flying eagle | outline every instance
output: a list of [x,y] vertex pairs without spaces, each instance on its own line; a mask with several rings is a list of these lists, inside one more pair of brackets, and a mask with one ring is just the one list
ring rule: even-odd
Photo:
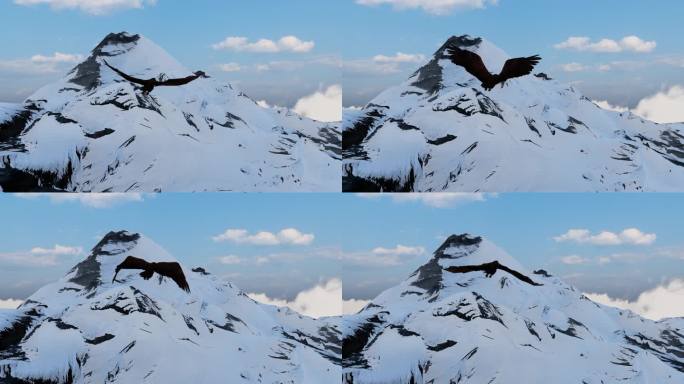
[[484,271],[486,277],[491,278],[499,269],[507,272],[514,276],[520,280],[534,286],[542,286],[543,284],[536,283],[530,279],[530,278],[519,272],[509,268],[507,266],[500,264],[497,260],[492,262],[486,263],[478,265],[452,266],[445,269],[449,272],[456,273],[465,273],[477,271]]
[[488,91],[494,88],[497,84],[501,83],[502,87],[508,79],[529,75],[541,59],[538,55],[527,57],[515,58],[507,60],[499,74],[493,74],[489,72],[480,56],[476,53],[462,49],[456,46],[451,46],[447,48],[447,56],[454,64],[464,67],[466,71],[474,76],[481,81],[483,88]]
[[156,86],[179,86],[187,84],[199,78],[207,78],[208,76],[202,71],[197,71],[192,75],[187,77],[181,78],[168,79],[164,80],[160,75],[160,81],[155,78],[145,79],[141,79],[133,77],[112,66],[105,60],[103,60],[106,65],[123,78],[130,82],[141,85],[144,94],[149,94]]
[[144,270],[139,274],[146,280],[148,280],[156,273],[162,276],[171,278],[180,288],[189,293],[190,289],[181,267],[178,262],[148,262],[145,260],[131,256],[128,256],[124,261],[117,266],[112,282],[116,281],[116,276],[121,269],[125,269]]

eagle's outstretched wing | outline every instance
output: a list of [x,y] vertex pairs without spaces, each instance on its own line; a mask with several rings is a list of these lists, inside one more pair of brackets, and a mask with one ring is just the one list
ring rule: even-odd
[[464,67],[467,72],[474,76],[483,83],[489,83],[492,79],[492,75],[486,67],[481,57],[476,53],[462,49],[456,46],[449,46],[447,49],[447,57],[455,64]]
[[141,79],[130,76],[116,68],[112,66],[105,60],[103,60],[107,67],[108,67],[125,79],[130,82],[136,83],[142,85],[146,85],[146,80]]
[[201,77],[207,77],[203,72],[199,71],[192,75],[182,78],[177,78],[169,79],[162,81],[158,81],[156,85],[159,86],[178,86],[187,84]]
[[118,273],[121,269],[135,269],[146,270],[150,268],[150,264],[146,261],[142,259],[131,256],[129,256],[116,267],[115,274],[112,280],[114,282]]
[[172,279],[180,288],[187,292],[190,292],[190,288],[182,269],[179,263],[175,262],[161,262],[157,263],[153,263],[153,268],[155,272],[162,276],[168,277]]
[[485,269],[483,265],[462,265],[460,266],[451,266],[447,268],[446,267],[446,271],[453,273],[465,273],[477,271],[484,271]]
[[511,274],[520,280],[534,286],[541,286],[544,284],[540,284],[535,282],[528,277],[523,274],[508,267],[504,265],[499,264],[498,268]]
[[500,74],[501,81],[505,81],[509,79],[529,75],[542,58],[537,55],[533,55],[535,56],[516,58],[510,59],[506,61],[504,65]]

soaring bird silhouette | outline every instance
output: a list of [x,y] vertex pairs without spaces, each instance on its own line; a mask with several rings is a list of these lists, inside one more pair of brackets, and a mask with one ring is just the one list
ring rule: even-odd
[[533,281],[528,277],[521,273],[501,264],[497,260],[492,262],[486,263],[478,265],[452,266],[445,269],[449,272],[456,273],[465,273],[477,271],[484,271],[486,277],[491,278],[499,269],[507,272],[524,282],[534,286],[541,286],[544,284],[540,284]]
[[112,282],[116,281],[116,277],[121,269],[144,270],[139,275],[146,280],[148,280],[156,273],[162,276],[171,278],[180,288],[189,293],[190,289],[181,267],[178,262],[148,262],[145,260],[131,256],[128,256],[124,261],[117,266]]
[[515,58],[507,60],[499,74],[493,74],[489,72],[480,56],[476,53],[462,49],[457,46],[452,45],[447,48],[447,56],[454,64],[464,67],[466,71],[474,76],[481,81],[483,88],[488,91],[494,88],[497,84],[502,83],[502,88],[508,79],[529,75],[541,59],[538,55],[527,57]]
[[203,71],[196,71],[193,75],[182,78],[164,79],[161,75],[159,80],[155,78],[145,79],[141,79],[131,76],[112,66],[105,60],[103,60],[106,65],[123,78],[130,82],[141,85],[144,94],[149,94],[156,86],[179,86],[187,84],[199,78],[209,78]]

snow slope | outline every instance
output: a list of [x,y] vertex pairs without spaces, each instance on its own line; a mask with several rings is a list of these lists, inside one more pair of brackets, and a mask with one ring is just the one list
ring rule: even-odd
[[339,382],[341,353],[339,324],[336,319],[314,319],[302,316],[290,310],[257,303],[231,284],[223,281],[199,268],[183,270],[191,290],[190,294],[182,290],[171,280],[157,275],[146,281],[138,275],[139,271],[122,270],[113,283],[114,268],[129,254],[151,261],[176,261],[166,251],[144,236],[123,231],[109,233],[94,247],[90,255],[59,281],[41,288],[18,309],[0,311],[0,383],[318,383]]
[[108,35],[83,62],[78,65],[63,79],[40,89],[24,102],[20,113],[0,105],[0,157],[7,173],[14,172],[15,176],[3,184],[5,190],[27,188],[25,179],[32,179],[33,189],[92,192],[157,191],[340,191],[340,134],[338,126],[307,119],[288,110],[263,108],[239,90],[211,78],[199,79],[180,87],[159,87],[147,96],[104,65],[103,60],[131,75],[142,78],[158,77],[162,73],[168,77],[184,77],[193,74],[154,43],[142,36],[119,33]]
[[570,86],[551,79],[544,74],[509,80],[503,88],[498,86],[490,92],[483,90],[479,81],[445,57],[445,48],[450,43],[478,53],[492,72],[498,72],[510,56],[483,38],[451,37],[435,54],[432,59],[402,84],[384,91],[363,108],[362,113],[355,111],[343,120],[344,191],[351,191],[559,191],[684,191],[684,124],[662,125],[642,119],[632,114],[603,110]]
[[[642,318],[631,312],[596,304],[564,282],[542,270],[530,272],[509,255],[488,241],[467,235],[453,235],[435,252],[434,257],[402,283],[382,293],[357,314],[344,318],[342,327],[344,384],[414,383],[587,383],[684,383],[684,319],[672,319],[656,322]],[[543,286],[531,286],[502,271],[487,279],[482,271],[455,275],[442,269],[450,266],[483,264],[494,260],[522,273]]]

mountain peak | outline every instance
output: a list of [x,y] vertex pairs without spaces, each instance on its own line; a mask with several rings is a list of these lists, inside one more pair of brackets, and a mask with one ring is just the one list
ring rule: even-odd
[[[141,79],[184,78],[193,73],[157,44],[142,35],[120,32],[106,35],[85,59],[60,80],[44,86],[26,99],[23,109],[8,113],[0,111],[0,120],[11,122],[11,129],[5,129],[0,140],[12,144],[9,148],[0,148],[5,167],[0,178],[0,188],[17,191],[56,190],[73,192],[250,191],[286,190],[309,191],[339,191],[339,181],[326,176],[335,171],[339,175],[340,148],[337,126],[312,120],[293,113],[263,108],[242,92],[215,78],[200,78],[182,86],[157,87],[152,94],[146,94],[138,84],[128,81],[104,63],[130,76]],[[224,172],[215,172],[216,166],[223,167]]]
[[[680,383],[684,369],[682,362],[681,323],[642,319],[628,311],[605,307],[591,301],[579,291],[543,270],[536,270],[532,276],[510,256],[488,240],[465,234],[450,236],[430,260],[404,282],[383,292],[356,314],[343,318],[343,383],[441,383],[462,381],[475,382],[583,382],[590,383],[623,381],[642,382],[645,378],[660,383]],[[485,269],[448,270],[452,266],[478,266],[494,262],[510,268],[490,273]],[[509,356],[503,364],[499,356]]]
[[89,57],[72,69],[67,80],[72,83],[83,86],[87,90],[92,90],[105,83],[110,79],[118,79],[118,76],[102,76],[103,60],[107,60],[111,64],[119,67],[126,72],[133,72],[136,76],[153,77],[165,72],[177,74],[189,72],[160,47],[155,44],[150,40],[140,35],[126,32],[109,33],[91,52]]
[[441,47],[435,52],[434,56],[439,58],[443,58],[447,47],[454,46],[461,48],[465,48],[474,49],[478,47],[484,40],[480,37],[472,37],[466,34],[464,35],[456,36],[456,35],[449,37]]
[[[339,379],[340,342],[341,334],[334,320],[314,319],[256,302],[229,283],[198,269],[194,272],[180,271],[169,265],[153,265],[141,275],[140,269],[122,269],[114,279],[117,265],[130,254],[149,262],[170,261],[172,256],[143,235],[126,231],[112,231],[105,235],[87,259],[60,281],[44,286],[26,300],[22,308],[0,314],[0,383],[83,383],[87,382],[130,383],[151,382],[160,383],[197,381],[202,382],[281,383],[332,382]],[[187,293],[179,289],[179,275],[193,290]],[[197,369],[187,367],[201,367],[200,376]]]
[[[446,52],[448,47],[454,46],[466,49],[477,53],[482,57],[483,61],[492,72],[496,72],[503,64],[507,56],[502,50],[480,37],[473,37],[469,35],[461,35],[459,36],[452,36],[447,39],[433,55],[432,59],[426,64],[420,68],[410,77],[411,85],[422,89],[426,91],[430,94],[435,94],[444,88],[455,84],[464,82],[466,79],[457,75],[453,80],[451,72],[453,64],[445,64],[440,61],[448,59]],[[458,72],[464,72],[461,67]]]
[[135,34],[131,34],[127,32],[122,32],[118,33],[110,33],[91,51],[91,55],[84,61],[77,65],[69,74],[73,74],[69,81],[75,84],[80,85],[89,90],[95,88],[101,84],[100,79],[100,64],[96,58],[103,56],[113,56],[108,47],[135,43],[140,39],[140,35]]
[[473,236],[469,234],[465,233],[464,234],[456,235],[456,234],[449,236],[439,248],[435,252],[435,258],[453,258],[452,253],[449,251],[453,248],[473,247],[478,245],[482,242],[482,238],[478,236]]
[[110,45],[118,45],[135,43],[140,39],[140,35],[136,34],[132,34],[125,31],[117,33],[109,33],[96,47],[93,51],[93,53],[98,52],[102,52],[103,47]]
[[139,240],[141,236],[137,233],[133,233],[123,230],[119,231],[111,231],[104,236],[96,245],[92,250],[92,254],[110,254],[111,251],[107,251],[107,247],[112,245],[126,243],[132,243],[133,245]]

